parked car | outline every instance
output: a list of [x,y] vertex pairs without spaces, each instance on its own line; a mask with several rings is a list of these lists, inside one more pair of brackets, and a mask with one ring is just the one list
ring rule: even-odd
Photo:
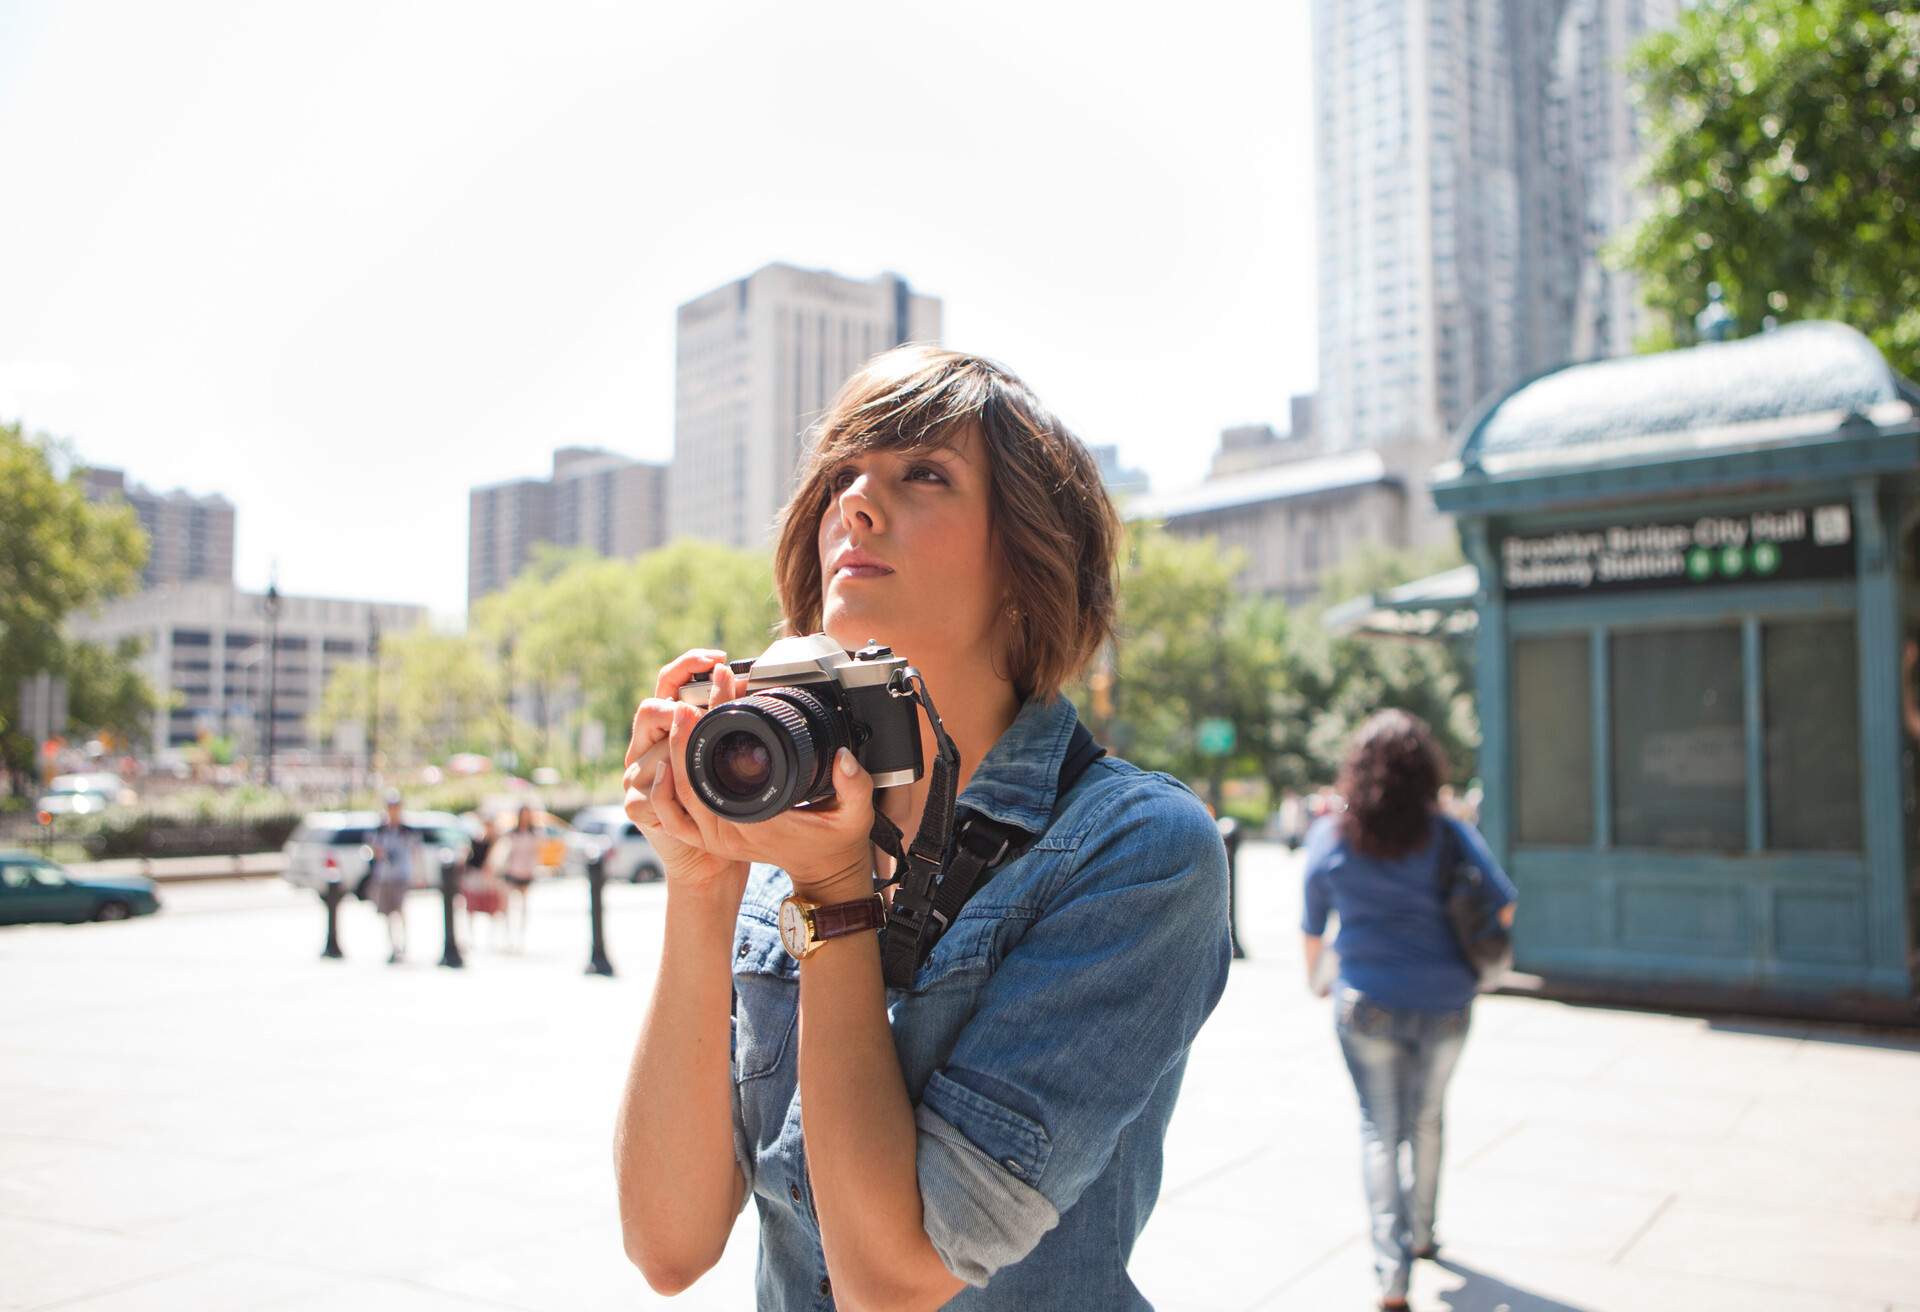
[[37,800],[36,810],[55,816],[96,814],[116,805],[132,805],[138,797],[117,775],[109,773],[57,775],[49,781],[47,793]]
[[617,804],[585,808],[574,817],[573,825],[578,837],[569,857],[569,864],[578,863],[583,874],[586,862],[604,853],[606,878],[636,883],[663,878],[663,866],[651,844]]
[[78,876],[46,858],[20,851],[0,851],[0,924],[45,923],[73,923],[121,920],[158,911],[160,904],[153,880],[142,876]]
[[[289,838],[283,850],[288,862],[282,876],[293,886],[323,891],[330,877],[337,876],[343,886],[364,899],[371,895],[372,834],[384,822],[383,814],[371,811],[311,812]],[[459,816],[439,811],[402,811],[402,823],[422,841],[429,857],[423,868],[414,869],[410,882],[414,888],[438,887],[442,868],[465,863],[471,840]]]

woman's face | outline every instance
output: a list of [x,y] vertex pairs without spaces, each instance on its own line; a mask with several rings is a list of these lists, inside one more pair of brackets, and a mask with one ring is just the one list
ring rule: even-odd
[[831,474],[829,503],[818,530],[824,630],[845,648],[854,649],[874,639],[921,663],[958,657],[991,661],[1005,620],[1005,592],[990,527],[991,474],[983,441],[970,427],[958,434],[950,447],[919,453],[879,451],[853,457]]

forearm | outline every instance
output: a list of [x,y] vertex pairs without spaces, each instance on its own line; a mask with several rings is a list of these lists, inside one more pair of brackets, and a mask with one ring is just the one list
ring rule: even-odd
[[839,1304],[848,1309],[938,1307],[964,1286],[942,1263],[925,1231],[917,1172],[917,1129],[888,1022],[877,937],[861,934],[831,941],[802,963],[800,973],[799,1078],[808,1170],[828,1268]]
[[744,1184],[734,1158],[730,1060],[731,948],[739,899],[739,881],[725,889],[688,892],[669,887],[665,938],[658,975],[629,1070],[616,1124],[615,1163],[623,1234],[628,1255],[656,1288],[668,1293],[688,1285],[719,1258],[738,1211]]
[[1323,939],[1321,935],[1303,934],[1303,952],[1306,977],[1310,984],[1315,978],[1323,950]]

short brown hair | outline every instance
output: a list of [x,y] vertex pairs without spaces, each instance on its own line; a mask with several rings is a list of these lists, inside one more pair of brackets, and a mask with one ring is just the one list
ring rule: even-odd
[[1366,854],[1394,859],[1419,848],[1428,840],[1439,789],[1447,774],[1447,762],[1429,726],[1420,718],[1400,709],[1377,711],[1355,731],[1340,770],[1338,789],[1346,804],[1343,827],[1346,838]]
[[1081,672],[1113,634],[1115,605],[1113,573],[1120,523],[1090,453],[1012,372],[991,360],[931,346],[908,344],[876,356],[848,381],[813,429],[797,487],[782,513],[775,557],[776,583],[789,634],[818,631],[823,603],[817,532],[831,501],[830,480],[838,465],[857,454],[874,451],[925,451],[947,446],[967,427],[979,432],[990,473],[989,520],[1016,611],[1005,656],[1010,679],[1023,697],[1050,698]]

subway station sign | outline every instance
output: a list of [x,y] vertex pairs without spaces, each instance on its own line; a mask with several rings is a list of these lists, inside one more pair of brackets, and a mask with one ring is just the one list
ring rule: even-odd
[[1700,588],[1738,584],[1849,578],[1856,572],[1851,507],[1843,503],[1680,519],[1616,522],[1595,527],[1506,537],[1499,546],[1504,595],[1517,600],[1646,590]]

